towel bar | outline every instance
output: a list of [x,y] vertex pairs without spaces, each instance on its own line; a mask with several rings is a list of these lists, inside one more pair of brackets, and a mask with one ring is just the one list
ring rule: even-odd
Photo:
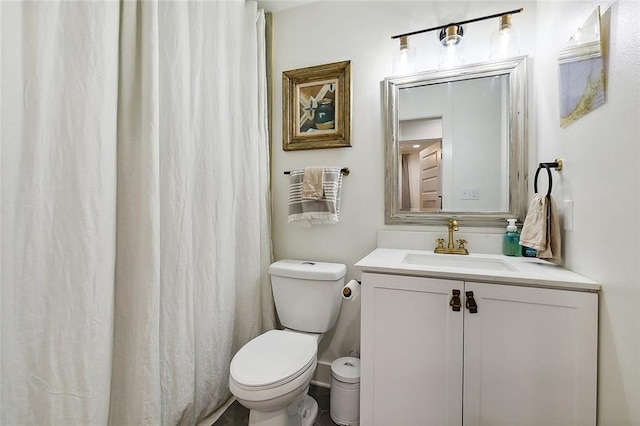
[[[350,173],[350,171],[348,167],[343,167],[341,170],[341,174],[344,176],[348,176]],[[291,171],[284,171],[284,175],[290,175]]]

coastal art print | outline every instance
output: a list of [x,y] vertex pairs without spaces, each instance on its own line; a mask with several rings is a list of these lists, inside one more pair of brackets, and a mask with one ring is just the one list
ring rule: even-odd
[[325,148],[346,147],[351,146],[350,141],[351,96],[350,77],[350,61],[339,62],[299,69],[291,70],[283,72],[283,151]]
[[558,60],[559,64],[560,124],[563,129],[588,114],[605,103],[605,84],[604,59],[600,35],[600,11],[598,7],[571,39],[569,45],[560,51]]

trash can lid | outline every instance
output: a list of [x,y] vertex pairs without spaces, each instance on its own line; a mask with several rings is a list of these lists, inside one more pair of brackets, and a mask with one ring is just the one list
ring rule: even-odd
[[333,377],[340,381],[347,383],[360,383],[360,359],[353,357],[341,357],[332,362],[331,368]]

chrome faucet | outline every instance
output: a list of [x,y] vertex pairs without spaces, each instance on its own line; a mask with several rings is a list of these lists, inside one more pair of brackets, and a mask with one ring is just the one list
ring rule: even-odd
[[466,240],[462,239],[456,240],[459,245],[457,248],[454,245],[454,231],[458,231],[458,224],[455,219],[451,219],[448,224],[448,243],[446,248],[444,245],[445,240],[441,238],[436,239],[437,245],[434,251],[435,253],[448,254],[456,254],[469,255],[468,250],[465,248]]

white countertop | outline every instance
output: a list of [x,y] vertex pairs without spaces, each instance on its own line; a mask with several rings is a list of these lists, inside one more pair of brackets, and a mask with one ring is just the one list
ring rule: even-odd
[[[595,292],[599,291],[601,286],[594,281],[554,264],[537,258],[519,257],[513,257],[491,254],[480,254],[458,255],[436,254],[432,251],[378,248],[359,261],[354,265],[364,272],[443,278],[458,280],[494,283]],[[468,266],[474,262],[485,263],[507,264],[511,270],[493,270]],[[434,264],[414,264],[405,262],[406,255],[413,255],[425,259],[425,263],[430,263],[432,259]],[[464,267],[438,265],[438,263],[450,263],[454,266],[457,258]]]

